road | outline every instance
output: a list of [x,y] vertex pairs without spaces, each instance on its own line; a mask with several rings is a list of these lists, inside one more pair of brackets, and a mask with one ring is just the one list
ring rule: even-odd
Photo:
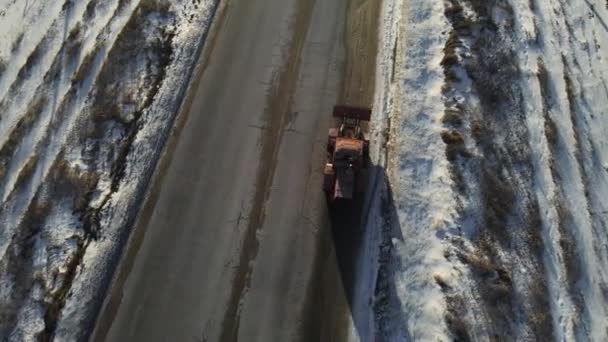
[[150,198],[134,232],[116,282],[110,292],[92,339],[98,341],[319,341],[323,322],[318,314],[319,278],[326,269],[322,264],[331,256],[329,220],[320,189],[325,135],[332,106],[340,96],[346,56],[344,36],[347,0],[227,0],[207,54],[201,57],[205,67],[181,118],[182,123],[174,142],[168,149],[164,168],[155,181]]

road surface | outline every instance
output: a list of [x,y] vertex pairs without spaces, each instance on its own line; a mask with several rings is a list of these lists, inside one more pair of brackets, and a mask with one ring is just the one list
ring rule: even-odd
[[[340,97],[344,70],[352,70],[345,62],[345,20],[348,0],[224,0],[226,6],[218,16],[217,30],[209,43],[208,52],[200,58],[205,66],[181,119],[182,123],[173,145],[168,148],[166,165],[155,181],[152,193],[122,262],[118,279],[111,290],[92,339],[98,341],[314,341],[321,339],[323,320],[315,311],[328,304],[319,305],[319,278],[323,272],[337,273],[335,263],[325,263],[331,256],[329,220],[320,189],[325,135],[332,106]],[[336,282],[332,296],[340,296],[339,276]],[[334,265],[332,272],[320,264]]]

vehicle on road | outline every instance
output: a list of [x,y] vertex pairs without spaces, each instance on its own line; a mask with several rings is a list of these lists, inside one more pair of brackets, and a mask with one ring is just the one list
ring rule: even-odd
[[324,190],[330,203],[339,200],[351,200],[362,195],[365,191],[367,181],[369,158],[368,123],[371,117],[371,109],[367,108],[344,105],[336,105],[333,111],[334,124],[329,130],[327,148],[327,160],[324,171]]

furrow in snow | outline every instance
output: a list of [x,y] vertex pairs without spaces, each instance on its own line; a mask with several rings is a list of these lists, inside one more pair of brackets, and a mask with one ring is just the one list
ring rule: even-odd
[[[56,157],[68,140],[70,135],[61,132],[70,132],[77,135],[80,128],[77,124],[78,118],[89,113],[82,111],[89,92],[95,84],[97,76],[104,65],[107,56],[119,34],[130,18],[130,16],[138,2],[132,2],[127,6],[123,6],[120,15],[112,15],[113,20],[109,22],[107,30],[102,30],[97,37],[98,44],[84,58],[76,73],[84,76],[77,77],[58,105],[40,109],[47,112],[48,122],[38,140],[34,142],[33,152],[25,161],[19,172],[14,172],[14,177],[7,187],[3,209],[0,213],[0,222],[4,223],[5,228],[0,231],[1,240],[0,247],[0,255],[4,255],[9,238],[13,233],[32,199],[46,176]],[[46,105],[52,105],[48,101]],[[71,132],[75,129],[77,133]]]
[[[75,96],[74,89],[86,74],[88,65],[99,47],[96,42],[105,40],[104,26],[88,28],[79,23],[75,25],[61,47],[39,85],[29,92],[25,88],[18,91],[29,93],[32,97],[28,102],[10,102],[10,106],[6,110],[10,112],[22,114],[18,119],[17,123],[7,135],[7,139],[0,151],[0,195],[4,203],[12,190],[19,174],[27,164],[28,157],[40,153],[38,146],[45,146],[44,138],[48,135],[50,126],[56,118],[56,111],[67,96]],[[94,2],[89,2],[84,11],[83,15],[88,17],[87,13],[99,11],[97,18],[102,23],[106,18],[109,26],[114,21],[124,21],[130,13],[116,13],[114,8],[109,8],[105,5],[97,9]]]

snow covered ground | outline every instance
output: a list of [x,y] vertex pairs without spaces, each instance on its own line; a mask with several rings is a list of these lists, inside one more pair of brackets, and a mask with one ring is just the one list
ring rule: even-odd
[[[608,4],[603,0],[383,0],[372,157],[379,169],[370,204],[369,237],[361,263],[370,274],[356,289],[360,302],[354,304],[356,320],[369,322],[353,334],[366,341],[469,340],[608,340]],[[218,0],[90,0],[32,1],[0,0],[0,305],[0,335],[3,340],[76,340],[88,332],[129,226],[166,137],[186,84]]]
[[121,246],[128,234],[125,229],[132,220],[172,123],[217,4],[217,0],[95,0],[27,1],[0,0],[0,176],[0,337],[4,340],[75,340],[83,337],[91,326],[93,316],[99,306]]
[[[376,87],[374,161],[385,169],[388,181],[373,198],[368,233],[376,245],[367,255],[373,281],[363,281],[374,294],[370,306],[360,305],[355,316],[370,310],[373,331],[361,340],[409,341],[420,340],[514,340],[577,340],[604,341],[608,339],[608,96],[608,4],[603,0],[432,0],[426,1],[384,0],[378,75]],[[381,138],[386,131],[391,133],[388,142]]]

